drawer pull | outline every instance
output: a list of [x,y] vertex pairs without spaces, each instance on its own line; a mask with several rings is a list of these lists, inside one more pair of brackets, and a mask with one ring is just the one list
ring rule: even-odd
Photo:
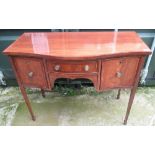
[[126,60],[122,59],[120,60],[120,64],[124,63],[124,61]]
[[28,75],[28,77],[32,78],[33,76],[33,72],[29,72]]
[[61,70],[60,69],[60,65],[55,65],[54,69],[57,71]]
[[123,73],[121,72],[117,72],[116,75],[118,78],[122,77],[123,75]]
[[84,69],[85,71],[89,71],[89,65],[85,65]]

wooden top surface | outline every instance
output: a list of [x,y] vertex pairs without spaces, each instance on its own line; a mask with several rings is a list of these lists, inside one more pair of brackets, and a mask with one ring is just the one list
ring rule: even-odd
[[10,55],[43,56],[48,56],[56,58],[69,59],[80,59],[93,58],[113,56],[139,55],[148,55],[152,52],[151,51],[148,47],[140,38],[135,32],[50,32],[44,33],[37,32],[33,33],[25,33],[22,35],[4,51],[4,54]]

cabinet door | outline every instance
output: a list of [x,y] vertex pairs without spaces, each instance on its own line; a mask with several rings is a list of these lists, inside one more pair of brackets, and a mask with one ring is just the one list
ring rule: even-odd
[[26,86],[36,87],[41,88],[46,88],[47,86],[46,78],[45,77],[45,73],[42,60],[41,59],[33,58],[24,58],[16,57],[18,58],[14,58],[15,66],[22,83]]
[[105,60],[102,61],[101,81],[101,90],[115,88],[120,88],[131,87],[133,86],[136,74],[139,61],[139,58],[137,57],[126,57],[124,58],[117,58],[113,59]]

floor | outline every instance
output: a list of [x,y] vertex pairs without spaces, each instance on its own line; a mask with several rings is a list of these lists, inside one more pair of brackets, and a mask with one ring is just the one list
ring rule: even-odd
[[[100,93],[96,93],[93,87],[85,87],[80,90],[76,90],[76,93],[74,90],[65,92],[65,90],[61,91],[46,92],[46,98],[42,97],[39,90],[35,89],[29,89],[27,90],[34,112],[36,116],[36,121],[32,121],[28,111],[18,87],[9,87],[5,88],[0,88],[0,125],[4,126],[8,125],[19,126],[33,126],[52,125],[56,126],[59,125],[69,126],[67,125],[76,126],[97,126],[101,125],[112,126],[118,126],[122,125],[123,119],[125,115],[128,100],[130,91],[127,89],[121,91],[121,97],[118,101],[116,98],[117,90],[113,90]],[[137,91],[128,122],[128,125],[155,125],[155,87],[140,87]]]

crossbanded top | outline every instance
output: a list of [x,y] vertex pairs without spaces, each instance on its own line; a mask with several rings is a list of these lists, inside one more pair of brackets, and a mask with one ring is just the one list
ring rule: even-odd
[[14,42],[6,49],[4,50],[4,54],[11,55],[37,56],[49,56],[54,58],[71,59],[80,59],[106,57],[115,56],[119,56],[142,55],[148,55],[152,52],[151,51],[148,47],[141,39],[137,34],[138,33],[130,31],[132,32],[127,31],[129,32],[44,32],[24,33]]

